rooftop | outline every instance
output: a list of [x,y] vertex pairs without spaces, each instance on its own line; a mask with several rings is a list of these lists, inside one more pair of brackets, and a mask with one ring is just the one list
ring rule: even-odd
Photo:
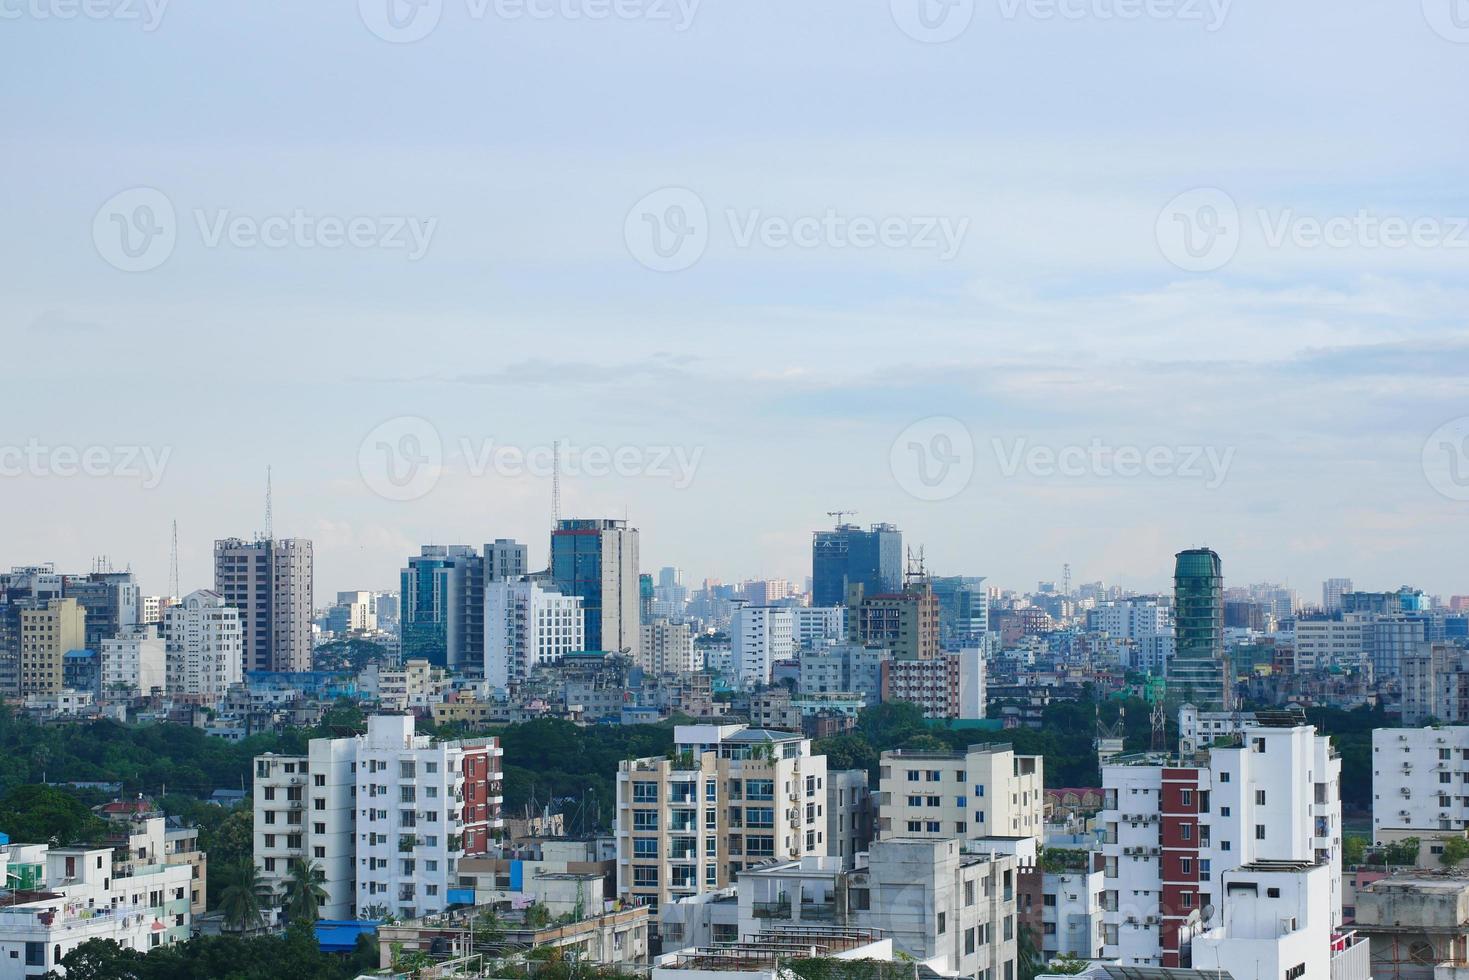
[[727,971],[743,971],[752,966],[774,963],[780,959],[826,957],[851,951],[881,941],[879,930],[838,927],[827,928],[789,926],[738,942],[708,947],[691,947],[672,954],[662,965],[678,969]]

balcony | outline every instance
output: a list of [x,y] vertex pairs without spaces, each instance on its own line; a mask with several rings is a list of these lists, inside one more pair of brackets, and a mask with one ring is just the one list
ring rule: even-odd
[[753,914],[755,918],[780,919],[789,919],[791,914],[791,904],[788,898],[783,898],[774,902],[757,902],[753,904]]
[[802,902],[799,906],[799,917],[801,921],[832,921],[835,917],[835,902],[829,901],[825,902]]
[[1370,980],[1371,974],[1370,954],[1368,941],[1354,932],[1349,932],[1332,937],[1331,980]]

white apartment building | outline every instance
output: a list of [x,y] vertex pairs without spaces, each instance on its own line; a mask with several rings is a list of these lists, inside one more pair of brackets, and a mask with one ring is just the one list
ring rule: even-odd
[[139,603],[139,617],[140,625],[156,625],[161,627],[163,620],[163,614],[165,609],[178,602],[178,598],[174,597],[151,595],[140,596]]
[[10,844],[0,847],[0,869],[14,895],[0,910],[0,978],[38,977],[59,967],[61,958],[91,939],[112,940],[124,947],[142,952],[188,940],[191,927],[191,870],[188,864],[157,864],[135,869],[132,874],[115,876],[112,848],[53,848],[46,845]]
[[1295,620],[1295,662],[1297,673],[1337,667],[1360,668],[1369,663],[1372,623],[1375,617],[1369,614],[1347,613],[1329,617],[1300,617]]
[[846,608],[842,606],[829,607],[817,606],[791,606],[793,637],[798,650],[807,650],[819,648],[831,643],[844,641],[846,637]]
[[1373,840],[1383,841],[1388,830],[1409,829],[1427,831],[1469,829],[1469,726],[1445,726],[1410,729],[1378,729],[1373,731]]
[[1186,923],[1208,905],[1218,909],[1225,898],[1220,886],[1224,872],[1259,861],[1304,862],[1328,867],[1332,925],[1341,923],[1341,873],[1340,762],[1326,736],[1318,736],[1312,726],[1271,727],[1253,724],[1225,745],[1208,746],[1199,762],[1147,757],[1103,766],[1104,808],[1099,817],[1104,833],[1104,955],[1130,965],[1177,967]]
[[1328,612],[1336,612],[1342,609],[1342,596],[1346,593],[1354,591],[1353,581],[1349,578],[1330,578],[1323,581],[1322,594],[1322,608]]
[[1044,830],[1044,761],[1042,756],[1016,755],[1009,743],[973,744],[963,753],[941,753],[894,750],[881,753],[878,834],[879,838],[969,839],[984,837],[1040,837]]
[[1171,604],[1165,599],[1155,596],[1143,596],[1101,603],[1087,615],[1090,628],[1124,642],[1132,652],[1127,665],[1135,669],[1155,673],[1163,673],[1176,645]]
[[448,889],[457,885],[457,864],[466,855],[484,854],[500,830],[501,751],[493,738],[444,742],[415,733],[412,715],[371,715],[367,733],[352,738],[311,740],[308,757],[261,756],[256,758],[254,849],[256,863],[273,889],[280,890],[295,858],[316,862],[329,895],[321,910],[323,918],[353,918],[368,911],[405,919],[442,910],[448,903]]
[[374,662],[363,672],[362,681],[364,692],[375,697],[383,711],[400,712],[415,708],[422,708],[443,702],[452,685],[452,677],[445,668],[434,666],[424,659],[412,659],[398,667]]
[[367,591],[346,591],[337,593],[335,615],[328,618],[335,620],[332,627],[339,632],[365,632],[377,629],[377,614],[374,593]]
[[850,693],[862,697],[868,706],[876,704],[881,700],[882,664],[892,657],[887,647],[873,647],[842,642],[829,644],[802,651],[799,656],[799,689],[801,694]]
[[494,688],[505,689],[512,681],[524,678],[535,666],[558,662],[567,654],[586,650],[585,616],[581,596],[565,595],[530,581],[493,581],[485,584],[484,645],[484,669],[486,681]]
[[223,596],[210,590],[197,590],[164,610],[164,625],[167,690],[172,695],[194,696],[204,701],[213,701],[223,697],[229,687],[242,681],[242,666],[244,658],[243,633],[238,611],[227,604]]
[[1044,872],[1042,880],[1042,906],[1040,912],[1039,950],[1047,963],[1064,954],[1086,960],[1100,956],[1103,948],[1103,920],[1102,900],[1105,878],[1099,871]]
[[744,869],[778,859],[827,854],[826,757],[811,754],[811,740],[792,733],[749,728],[743,725],[681,725],[675,727],[675,758],[642,758],[621,763],[617,778],[616,842],[618,894],[625,899],[651,906],[651,912],[678,898],[727,887]]
[[1018,976],[1017,860],[1015,855],[967,852],[960,841],[899,838],[874,842],[869,851],[858,856],[856,867],[845,871],[835,857],[808,857],[744,871],[738,881],[739,935],[752,936],[799,927],[829,929],[834,926],[874,929],[893,941],[894,949],[941,976],[1012,980]]
[[873,835],[874,814],[867,769],[832,770],[827,773],[827,822],[826,843],[828,855],[838,860],[841,868],[851,870],[855,865],[857,855],[869,848]]
[[694,673],[701,667],[696,656],[693,633],[689,625],[685,623],[673,623],[666,619],[657,619],[641,626],[641,646],[639,656],[639,664],[644,670],[654,674],[673,673]]
[[156,626],[125,627],[116,637],[102,640],[99,655],[99,663],[101,694],[105,697],[132,697],[141,695],[162,694],[166,689],[166,645]]
[[731,620],[732,664],[736,681],[746,687],[771,683],[773,667],[774,662],[792,659],[796,654],[794,609],[790,607],[758,606],[745,606],[735,610]]

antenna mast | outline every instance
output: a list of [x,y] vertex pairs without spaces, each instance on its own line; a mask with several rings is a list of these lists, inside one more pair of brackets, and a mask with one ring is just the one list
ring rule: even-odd
[[559,526],[561,517],[559,473],[559,441],[553,441],[552,452],[552,491],[553,527]]
[[266,504],[265,519],[265,536],[267,540],[273,540],[272,484],[271,467],[267,466],[267,473]]
[[172,523],[172,537],[169,586],[170,590],[169,599],[177,599],[179,595],[178,541],[177,536],[177,522],[175,518]]

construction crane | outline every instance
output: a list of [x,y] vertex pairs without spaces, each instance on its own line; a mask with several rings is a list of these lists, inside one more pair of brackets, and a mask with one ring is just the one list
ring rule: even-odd
[[850,509],[840,509],[826,512],[828,516],[836,518],[836,523],[839,527],[843,525],[843,519],[844,515],[855,515],[858,511]]

